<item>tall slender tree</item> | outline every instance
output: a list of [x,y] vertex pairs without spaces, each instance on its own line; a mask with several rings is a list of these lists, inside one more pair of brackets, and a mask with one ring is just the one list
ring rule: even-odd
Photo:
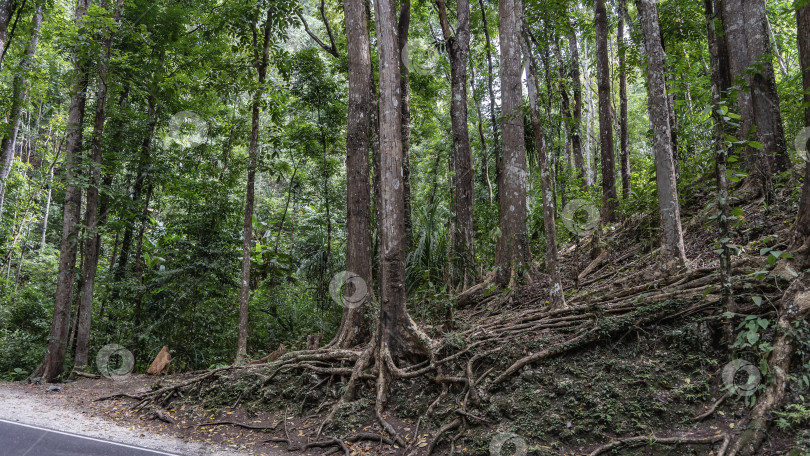
[[655,157],[657,190],[662,234],[661,247],[661,262],[667,271],[686,265],[685,249],[680,217],[680,210],[672,148],[666,81],[664,66],[664,53],[661,44],[661,35],[657,9],[654,0],[636,0],[646,47],[647,65],[648,106],[653,135],[653,146]]
[[496,248],[496,283],[503,287],[512,285],[516,277],[530,262],[530,253],[528,247],[526,220],[526,161],[522,107],[522,73],[520,39],[520,12],[517,0],[500,0],[499,5],[499,21],[501,66],[501,98],[503,145],[502,168],[498,178],[499,223],[500,233]]
[[[792,247],[803,251],[807,263],[810,263],[810,135],[808,135],[807,142],[804,146],[803,156],[804,160],[805,174],[798,215],[794,225],[793,232]],[[799,7],[796,12],[797,26],[797,37],[804,92],[804,102],[806,107],[804,111],[805,132],[810,132],[810,4],[806,1],[803,6]]]
[[11,111],[9,118],[9,130],[0,143],[0,215],[2,215],[5,200],[6,182],[10,173],[18,137],[23,118],[23,113],[28,95],[29,83],[28,77],[34,63],[34,59],[37,49],[40,32],[40,28],[43,18],[43,1],[38,1],[35,7],[31,30],[30,39],[19,69],[14,75],[13,82]]
[[486,7],[483,0],[479,0],[479,6],[481,10],[482,20],[482,28],[484,32],[487,67],[487,86],[489,102],[489,115],[493,133],[493,150],[495,151],[496,175],[496,192],[501,170],[501,164],[502,152],[500,134],[497,116],[496,100],[494,90],[494,69],[492,53],[492,43],[489,31],[489,25],[486,13]]
[[474,202],[474,176],[467,118],[467,66],[470,38],[470,8],[468,0],[457,0],[457,23],[454,34],[451,29],[444,0],[437,0],[441,26],[450,57],[451,71],[451,106],[450,110],[452,131],[455,204],[454,262],[459,276],[459,281],[465,289],[476,279],[475,267],[473,210]]
[[[47,351],[39,367],[30,375],[31,379],[42,379],[49,382],[55,381],[62,373],[66,352],[74,283],[74,270],[78,245],[79,221],[82,195],[77,180],[80,174],[79,163],[83,136],[82,132],[86,105],[86,94],[88,79],[86,58],[81,50],[77,48],[74,68],[75,76],[71,92],[66,135],[64,172],[65,188],[65,197],[63,209],[63,222],[54,310]],[[81,25],[83,17],[90,7],[91,0],[78,0],[74,19],[79,29],[79,34],[83,33]]]
[[[102,167],[102,143],[106,113],[108,87],[109,65],[113,35],[114,31],[107,29],[103,40],[104,56],[99,64],[98,71],[98,86],[96,94],[96,107],[91,148],[91,162],[89,170],[89,185],[86,195],[85,220],[86,232],[83,272],[79,313],[79,320],[77,324],[77,341],[74,362],[74,369],[82,369],[87,365],[92,313],[93,296],[95,287],[95,278],[98,265],[101,241],[98,206]],[[113,13],[113,19],[116,24],[120,21],[123,7],[123,0],[117,0]],[[105,10],[108,6],[106,0],[102,0],[102,6]]]
[[523,17],[521,24],[521,41],[523,50],[530,108],[531,121],[540,170],[543,206],[544,228],[546,247],[546,267],[551,278],[551,284],[549,288],[549,296],[552,307],[560,308],[565,306],[565,301],[560,273],[557,243],[555,216],[554,196],[544,129],[541,120],[540,112],[539,79],[536,61],[531,51],[531,44],[529,38],[528,25]]
[[[404,444],[392,426],[384,419],[383,414],[396,361],[414,353],[417,343],[423,351],[428,338],[417,326],[408,314],[406,308],[405,263],[404,191],[402,169],[401,103],[400,58],[397,34],[395,0],[374,0],[379,54],[379,77],[380,197],[379,205],[380,279],[380,306],[379,325],[368,353],[374,353],[378,372],[375,413],[386,432],[394,436],[397,443]],[[358,363],[354,372],[362,372],[363,363]],[[347,385],[347,394],[351,391]]]
[[629,144],[628,107],[627,84],[626,45],[624,38],[625,32],[626,0],[620,0],[619,5],[619,13],[617,29],[617,50],[619,61],[619,90],[620,108],[619,123],[621,172],[622,188],[622,197],[626,200],[629,198],[631,190],[631,176]]
[[273,7],[271,4],[266,11],[266,17],[261,27],[259,16],[251,23],[253,68],[256,72],[257,87],[253,94],[251,109],[251,134],[248,149],[248,172],[246,190],[242,246],[242,260],[240,280],[239,317],[236,359],[236,364],[242,363],[247,355],[247,333],[250,298],[252,228],[254,208],[255,190],[255,178],[259,156],[259,136],[262,99],[269,61],[269,53],[271,42],[271,32],[273,25]]
[[586,189],[590,186],[591,182],[583,152],[582,135],[582,88],[580,66],[579,47],[577,42],[576,31],[572,30],[567,36],[571,61],[570,66],[570,77],[572,82],[573,94],[573,101],[571,135],[572,151],[579,178],[581,178]]
[[595,0],[596,61],[597,65],[597,77],[599,113],[599,121],[602,182],[602,220],[609,223],[618,220],[618,198],[615,175],[615,159],[611,94],[610,64],[608,50],[608,25],[607,12],[604,0]]
[[370,331],[369,322],[364,319],[367,296],[357,295],[364,288],[368,293],[372,284],[372,246],[369,173],[370,121],[371,107],[371,64],[369,46],[369,29],[363,0],[344,0],[344,8],[347,42],[349,97],[348,111],[346,172],[347,176],[347,227],[346,269],[349,273],[346,294],[356,300],[344,307],[340,327],[332,344],[341,347],[350,347],[358,341],[366,341]]

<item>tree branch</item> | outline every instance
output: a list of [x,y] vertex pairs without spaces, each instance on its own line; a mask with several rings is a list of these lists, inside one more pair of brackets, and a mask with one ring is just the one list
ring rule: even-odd
[[325,0],[321,0],[321,4],[319,8],[321,16],[326,28],[330,43],[329,45],[323,42],[310,28],[306,20],[300,11],[296,11],[296,14],[301,21],[307,34],[324,50],[334,57],[340,57],[334,40],[333,33],[325,14]]

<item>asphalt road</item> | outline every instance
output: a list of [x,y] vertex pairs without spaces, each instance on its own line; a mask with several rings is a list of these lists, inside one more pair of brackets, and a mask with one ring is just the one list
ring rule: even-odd
[[58,431],[8,421],[0,419],[0,456],[160,456],[179,456],[175,454],[147,449],[134,446]]

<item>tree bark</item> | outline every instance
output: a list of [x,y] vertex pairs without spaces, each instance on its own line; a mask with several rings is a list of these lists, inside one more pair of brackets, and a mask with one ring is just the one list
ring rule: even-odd
[[531,50],[528,32],[528,26],[524,17],[521,22],[525,72],[527,76],[527,84],[531,114],[531,119],[541,176],[543,207],[544,226],[546,245],[546,265],[551,281],[549,292],[550,301],[553,308],[561,308],[565,306],[565,301],[560,273],[558,256],[553,189],[548,156],[545,139],[545,132],[540,118],[539,79],[537,65]]
[[[32,23],[30,39],[25,55],[20,63],[19,71],[15,72],[13,80],[13,89],[11,110],[9,118],[9,133],[4,137],[0,146],[0,183],[0,194],[3,194],[3,202],[5,198],[5,185],[10,172],[22,119],[23,112],[28,94],[28,78],[37,49],[40,28],[43,18],[43,2],[39,1],[36,5]],[[2,203],[0,203],[0,213],[2,213]]]
[[[65,198],[63,212],[63,225],[53,319],[46,353],[42,362],[29,379],[41,378],[48,382],[54,381],[62,374],[67,344],[70,311],[74,282],[74,270],[77,252],[79,217],[81,206],[81,191],[76,182],[80,170],[79,165],[82,142],[82,130],[85,111],[88,80],[86,64],[82,59],[77,59],[75,66],[76,78],[73,84],[67,122],[65,164]],[[90,0],[78,0],[74,21],[79,25],[90,4]]]
[[[354,281],[360,279],[368,292],[372,284],[372,271],[371,192],[369,182],[369,162],[371,98],[371,64],[369,46],[369,29],[363,0],[344,0],[345,24],[347,34],[349,97],[347,129],[347,156],[346,160],[347,186],[347,226],[346,268],[347,274],[346,295],[356,297],[358,288]],[[369,300],[367,295],[360,301],[353,301],[351,306],[344,305],[340,327],[335,338],[330,345],[346,348],[368,340],[370,332],[370,324],[365,318]]]
[[628,200],[631,192],[631,175],[629,145],[628,112],[627,81],[626,55],[625,48],[626,44],[624,39],[625,29],[624,15],[623,13],[626,9],[626,0],[620,0],[620,11],[618,20],[617,41],[620,77],[619,76],[620,106],[620,116],[619,120],[620,130],[620,150],[622,189],[622,196],[624,200]]
[[[810,139],[809,137],[803,153],[805,173],[798,215],[794,225],[792,236],[792,248],[796,249],[803,247],[805,257],[810,261]],[[797,24],[797,37],[799,52],[799,57],[803,80],[805,111],[805,131],[810,132],[810,5],[801,6],[796,12]]]
[[[107,79],[109,72],[109,62],[114,31],[107,29],[103,44],[105,51],[105,55],[99,66],[98,73],[98,88],[96,96],[96,108],[91,149],[91,162],[89,170],[89,185],[86,196],[85,223],[87,234],[85,245],[83,272],[83,279],[81,292],[76,351],[74,362],[74,370],[85,370],[87,364],[95,279],[99,258],[101,239],[99,230],[101,223],[98,210],[99,188],[101,182],[102,154],[102,141],[106,117],[107,95],[108,90]],[[113,19],[116,24],[120,21],[123,5],[123,0],[118,0],[113,13]],[[102,7],[107,8],[106,0],[102,0]]]
[[653,0],[637,0],[636,3],[645,40],[647,63],[649,111],[651,127],[653,131],[653,145],[655,157],[657,190],[662,234],[660,259],[665,270],[672,270],[686,265],[686,258],[680,216],[680,212],[670,130],[663,48],[661,44],[661,36],[657,8]]
[[474,201],[474,189],[472,157],[467,118],[467,62],[469,53],[470,33],[470,8],[468,0],[457,0],[457,24],[454,36],[450,29],[444,0],[437,0],[444,37],[449,52],[451,69],[451,123],[452,131],[455,204],[455,230],[453,234],[454,251],[452,255],[458,282],[464,289],[473,284],[477,278],[475,261],[473,211]]
[[[411,128],[410,123],[411,116],[410,109],[410,101],[409,72],[406,62],[400,61],[401,75],[401,93],[402,97],[401,112],[401,126],[403,150],[403,170],[405,218],[406,254],[413,246],[413,229],[411,201],[411,186],[410,145]],[[410,0],[401,0],[400,5],[398,28],[398,42],[400,55],[403,55],[404,50],[408,43],[411,12],[411,5]]]
[[379,128],[380,142],[380,209],[379,232],[381,247],[381,343],[394,353],[400,352],[402,348],[395,337],[396,328],[403,324],[406,317],[404,230],[404,198],[402,168],[401,103],[400,63],[395,12],[395,2],[391,0],[375,0],[376,23],[380,66]]
[[[763,58],[770,55],[770,49],[765,12],[765,0],[746,2],[742,0],[721,0],[721,9],[724,35],[729,57],[729,75],[737,96],[737,104],[742,117],[739,135],[742,139],[749,138],[761,142],[763,149],[748,147],[743,156],[747,170],[757,184],[759,193],[766,197],[766,202],[771,203],[774,190],[772,181],[774,172],[788,169],[790,165],[787,155],[778,96],[776,92],[775,80],[772,61]],[[750,72],[746,70],[754,65],[762,70]],[[751,132],[756,125],[756,133]]]
[[521,61],[519,12],[516,0],[501,0],[499,4],[499,23],[501,58],[501,103],[502,107],[503,155],[501,172],[498,177],[499,222],[500,234],[496,248],[496,283],[502,287],[512,286],[516,275],[522,274],[530,259],[528,244],[526,222],[526,161],[522,104],[522,68]]
[[597,80],[599,99],[599,110],[600,144],[602,171],[602,194],[603,205],[601,214],[603,222],[610,223],[618,221],[618,198],[615,177],[615,160],[613,130],[612,117],[610,67],[607,42],[608,30],[607,13],[604,0],[595,0],[595,28],[596,32]]
[[272,25],[272,6],[268,8],[263,30],[262,42],[260,43],[256,23],[253,27],[253,53],[254,67],[257,73],[258,86],[253,96],[252,107],[251,135],[248,150],[248,170],[243,229],[242,259],[240,281],[240,298],[238,336],[235,364],[242,364],[247,356],[247,335],[249,311],[251,262],[252,226],[255,192],[255,179],[258,157],[261,102],[269,59],[270,34]]

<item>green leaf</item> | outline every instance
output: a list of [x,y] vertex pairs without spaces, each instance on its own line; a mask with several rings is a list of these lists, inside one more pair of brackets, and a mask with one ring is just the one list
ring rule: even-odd
[[751,147],[755,149],[762,150],[764,149],[764,145],[761,143],[757,141],[749,141],[748,144]]
[[746,338],[749,344],[754,345],[759,339],[759,334],[755,332],[748,332],[746,336]]
[[752,299],[754,303],[758,306],[761,306],[763,300],[761,296],[753,296]]

